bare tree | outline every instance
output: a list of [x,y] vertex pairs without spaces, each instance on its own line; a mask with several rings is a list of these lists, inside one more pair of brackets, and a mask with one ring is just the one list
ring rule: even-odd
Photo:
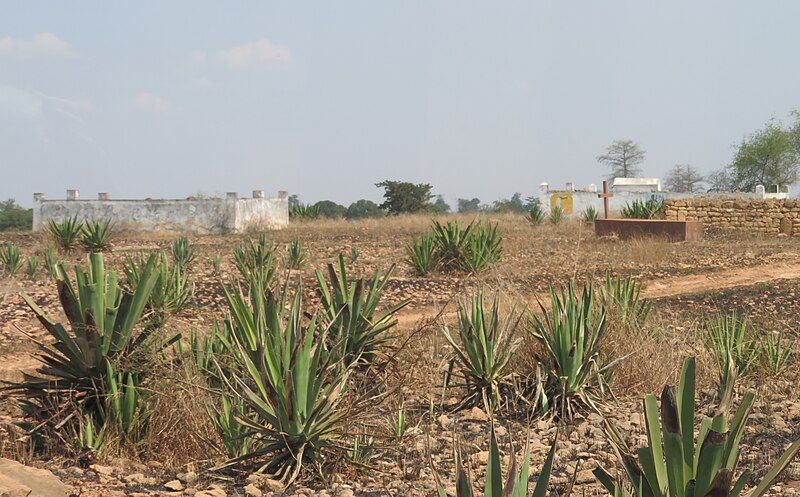
[[665,180],[665,185],[671,192],[686,193],[692,193],[701,191],[702,184],[705,180],[702,174],[695,168],[688,164],[676,164],[668,173]]
[[709,191],[720,192],[724,192],[733,191],[731,175],[727,168],[724,167],[711,172],[706,178],[706,181]]
[[631,140],[616,140],[606,149],[606,153],[598,156],[596,161],[609,167],[611,171],[609,178],[612,179],[616,177],[637,177],[641,172],[641,168],[637,166],[643,163],[645,156],[645,151],[641,149],[639,145]]

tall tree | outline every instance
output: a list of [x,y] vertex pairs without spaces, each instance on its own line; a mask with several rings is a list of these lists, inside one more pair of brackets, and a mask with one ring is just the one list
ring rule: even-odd
[[731,174],[727,168],[724,167],[711,172],[706,178],[706,181],[709,191],[720,192],[728,192],[733,190]]
[[773,185],[788,185],[793,183],[797,180],[800,155],[796,142],[796,136],[791,129],[785,129],[775,122],[770,122],[765,127],[742,140],[731,163],[728,167],[732,178],[732,188],[742,191],[753,191],[758,184],[767,187]]
[[480,210],[480,200],[477,198],[468,199],[460,198],[457,201],[457,208],[459,213],[463,213],[476,212]]
[[688,164],[676,164],[668,173],[665,180],[665,185],[671,192],[686,193],[694,193],[702,190],[702,185],[705,180],[702,174],[695,168]]
[[640,165],[644,162],[645,156],[645,151],[638,144],[631,140],[616,140],[606,149],[606,153],[600,155],[596,158],[598,162],[610,168],[611,172],[609,175],[610,180],[616,177],[637,177],[641,172]]
[[441,214],[449,213],[451,209],[449,205],[444,199],[443,195],[440,194],[436,196],[436,200],[431,204],[429,208],[432,213]]
[[375,184],[378,187],[384,189],[384,201],[380,207],[391,214],[413,213],[428,210],[430,204],[430,200],[433,196],[431,192],[433,186],[423,183],[417,184],[406,182],[386,180]]

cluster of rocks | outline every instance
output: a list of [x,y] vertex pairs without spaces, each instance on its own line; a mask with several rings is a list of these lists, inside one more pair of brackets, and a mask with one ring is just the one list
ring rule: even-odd
[[724,198],[699,197],[690,199],[665,199],[664,204],[664,212],[666,219],[677,220],[694,220],[703,222],[707,226],[721,228],[746,230],[756,232],[791,235],[800,236],[800,199],[770,199]]

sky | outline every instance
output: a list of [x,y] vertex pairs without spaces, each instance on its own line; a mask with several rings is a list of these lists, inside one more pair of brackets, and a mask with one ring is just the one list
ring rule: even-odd
[[688,163],[707,173],[731,161],[735,144],[773,118],[785,121],[800,104],[799,30],[800,2],[727,0],[654,2],[636,0],[530,1],[443,1],[231,2],[171,0],[167,2],[46,1],[0,2],[0,199],[13,198],[30,207],[33,191],[63,199],[67,188],[79,188],[84,199],[106,191],[114,198],[182,198],[194,194],[286,190],[309,202],[327,199],[346,204],[361,198],[381,199],[375,183],[387,179],[429,183],[454,206],[456,198],[480,198],[484,203],[519,192],[532,195],[542,181],[554,185],[599,183],[607,172],[595,159],[614,139],[633,139],[647,152],[642,174],[662,177],[675,163]]

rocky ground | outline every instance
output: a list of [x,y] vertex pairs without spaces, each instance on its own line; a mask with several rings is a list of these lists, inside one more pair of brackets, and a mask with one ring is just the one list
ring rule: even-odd
[[[296,225],[273,235],[279,245],[300,238],[309,252],[309,264],[288,276],[302,283],[309,300],[315,299],[313,271],[356,246],[360,253],[353,270],[366,274],[378,266],[399,265],[386,300],[414,299],[412,305],[401,312],[396,341],[405,344],[387,382],[394,392],[353,429],[367,431],[374,437],[370,456],[356,464],[345,460],[331,461],[324,476],[310,475],[287,489],[263,476],[206,471],[221,458],[195,433],[184,433],[184,425],[165,423],[160,437],[138,454],[111,454],[94,461],[28,454],[22,435],[12,427],[20,414],[8,398],[0,403],[0,455],[51,471],[79,496],[134,495],[282,495],[333,496],[434,495],[434,466],[452,495],[454,489],[453,432],[458,433],[475,475],[482,481],[487,457],[490,424],[485,413],[476,407],[453,412],[446,407],[455,403],[460,393],[451,389],[442,395],[441,384],[450,353],[431,318],[444,309],[443,320],[451,319],[452,299],[478,286],[499,290],[505,301],[533,307],[549,284],[602,275],[607,271],[636,277],[645,284],[645,296],[653,299],[652,332],[645,337],[613,337],[607,353],[632,353],[614,376],[616,398],[605,401],[601,414],[588,412],[567,424],[532,418],[529,431],[524,408],[512,408],[496,417],[496,427],[507,467],[510,460],[509,439],[518,453],[526,434],[530,433],[534,476],[559,431],[554,484],[561,489],[576,476],[575,495],[603,495],[590,472],[598,464],[614,468],[614,458],[602,432],[603,415],[614,420],[635,446],[644,440],[640,400],[643,394],[657,392],[665,382],[673,382],[683,356],[698,356],[702,406],[711,406],[715,370],[698,334],[699,324],[711,314],[737,309],[766,332],[782,332],[796,350],[800,317],[796,295],[800,290],[800,239],[711,232],[703,242],[672,244],[654,240],[596,240],[590,230],[577,224],[532,227],[517,217],[496,218],[504,235],[504,260],[481,277],[415,276],[404,261],[403,242],[429,228],[427,218],[403,218],[381,223],[318,222]],[[789,442],[800,437],[799,373],[795,361],[778,376],[755,374],[740,381],[740,388],[756,388],[760,397],[743,442],[742,469],[759,469],[776,458]],[[0,280],[0,352],[0,379],[12,379],[36,367],[31,339],[45,336],[16,292],[25,291],[55,317],[60,313],[53,282],[40,275],[34,281],[22,276]],[[200,251],[193,270],[196,307],[171,321],[170,326],[179,331],[206,329],[223,314],[220,283],[233,282],[232,248],[243,236],[191,238]],[[112,267],[139,250],[168,246],[174,236],[138,237],[120,235],[108,260]],[[769,495],[800,495],[800,462],[793,463]],[[0,235],[0,242],[10,239],[21,246],[24,255],[41,252],[45,242],[39,235]],[[400,440],[393,438],[388,421],[402,401],[411,427]],[[214,276],[210,259],[216,254],[223,258],[222,275]],[[197,408],[177,394],[187,418]],[[523,364],[529,350],[524,346],[516,353]],[[71,259],[83,262],[80,253]]]

